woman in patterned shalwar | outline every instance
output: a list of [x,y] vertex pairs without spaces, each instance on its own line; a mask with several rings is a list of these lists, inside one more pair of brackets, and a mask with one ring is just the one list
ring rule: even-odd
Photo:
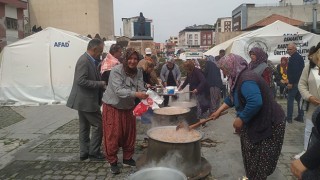
[[241,147],[246,176],[251,180],[264,180],[274,172],[282,147],[285,129],[285,115],[283,110],[279,104],[277,104],[273,97],[268,85],[266,84],[265,80],[252,71],[248,70],[248,64],[242,57],[234,54],[230,54],[220,59],[217,63],[218,66],[228,78],[230,90],[230,95],[224,101],[217,111],[210,115],[215,119],[217,119],[222,111],[234,106],[236,110],[236,117],[233,124],[236,132],[240,134]]
[[120,147],[122,147],[123,153],[123,165],[135,166],[136,164],[132,157],[133,157],[136,137],[136,119],[132,112],[134,108],[136,98],[145,99],[149,96],[145,93],[146,89],[144,87],[142,71],[137,68],[139,53],[131,48],[126,51],[125,59],[122,64],[117,65],[113,67],[110,73],[109,82],[106,90],[102,98],[103,104],[102,120],[103,126],[103,143],[107,161],[110,163],[112,174],[120,174],[120,168],[118,165],[118,158],[117,154]]

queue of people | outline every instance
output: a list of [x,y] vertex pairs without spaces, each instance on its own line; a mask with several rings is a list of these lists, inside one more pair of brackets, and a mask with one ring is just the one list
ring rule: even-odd
[[[319,71],[320,59],[320,43],[309,50],[309,63],[305,66],[302,58],[297,51],[295,44],[290,43],[287,48],[290,58],[281,58],[281,63],[278,67],[277,84],[288,90],[287,115],[276,101],[271,87],[273,82],[274,71],[267,65],[268,57],[262,48],[255,47],[248,51],[252,62],[248,63],[242,56],[234,54],[225,55],[225,51],[221,49],[221,56],[214,57],[210,56],[206,57],[206,63],[203,72],[192,60],[184,62],[182,67],[188,73],[185,81],[181,84],[181,73],[179,67],[172,57],[167,58],[166,62],[162,67],[159,77],[163,87],[170,86],[177,86],[180,92],[188,85],[193,96],[197,103],[199,119],[204,117],[207,111],[213,119],[217,119],[223,111],[234,106],[237,114],[233,124],[236,133],[240,135],[241,149],[246,175],[249,179],[265,179],[274,172],[282,147],[286,123],[292,123],[293,107],[293,100],[298,101],[298,115],[294,120],[304,123],[304,111],[306,111],[306,122],[303,151],[294,158],[298,159],[293,162],[291,168],[293,174],[300,179],[309,179],[306,177],[319,177],[319,149],[320,111],[320,91],[319,87],[320,81]],[[80,160],[107,160],[110,165],[112,174],[120,174],[119,160],[117,154],[121,147],[123,151],[122,161],[124,165],[135,166],[137,162],[133,159],[136,136],[136,119],[132,112],[138,100],[149,98],[146,89],[160,85],[155,69],[156,63],[151,57],[151,48],[145,50],[146,56],[141,60],[141,54],[131,47],[124,51],[120,45],[112,45],[108,54],[101,63],[100,58],[104,45],[101,40],[93,39],[89,43],[86,51],[79,59],[76,65],[73,86],[66,106],[78,111],[79,121]],[[223,87],[223,77],[227,77],[228,94],[221,105],[221,94]],[[303,109],[300,102],[302,97],[308,104],[307,109]],[[165,96],[164,106],[168,106],[170,96]]]

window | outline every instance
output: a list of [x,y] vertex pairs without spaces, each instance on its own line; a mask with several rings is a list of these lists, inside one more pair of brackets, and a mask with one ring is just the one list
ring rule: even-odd
[[13,19],[13,18],[6,17],[6,25],[7,29],[14,30],[18,30],[18,26],[17,19]]
[[198,39],[198,34],[195,34],[195,39]]
[[202,39],[206,39],[206,34],[203,34],[202,37]]
[[192,39],[193,38],[192,34],[189,34],[188,37],[188,39]]
[[195,40],[195,45],[198,45],[198,40]]
[[205,40],[203,40],[203,45],[207,45],[207,41]]
[[211,43],[212,45],[211,40],[206,41],[209,43],[206,45],[211,45]]
[[209,39],[211,39],[211,34],[208,34],[207,37]]
[[192,45],[192,40],[189,40],[188,43],[188,45]]

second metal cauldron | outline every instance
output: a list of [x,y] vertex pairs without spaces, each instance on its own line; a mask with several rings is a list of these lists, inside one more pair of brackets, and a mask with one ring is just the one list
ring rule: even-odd
[[155,109],[153,113],[153,126],[161,126],[176,125],[181,121],[185,121],[187,118],[190,110],[189,108],[181,107],[162,107],[164,108]]
[[186,122],[190,125],[194,124],[200,121],[199,120],[197,117],[197,104],[195,102],[181,101],[170,102],[170,107],[176,107],[189,108],[190,110],[187,114],[186,118]]

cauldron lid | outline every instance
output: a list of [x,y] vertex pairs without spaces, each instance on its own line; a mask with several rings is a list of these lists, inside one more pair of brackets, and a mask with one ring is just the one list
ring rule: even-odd
[[164,108],[155,109],[154,112],[155,114],[164,115],[179,115],[188,113],[190,110],[189,108],[181,107],[162,107]]

